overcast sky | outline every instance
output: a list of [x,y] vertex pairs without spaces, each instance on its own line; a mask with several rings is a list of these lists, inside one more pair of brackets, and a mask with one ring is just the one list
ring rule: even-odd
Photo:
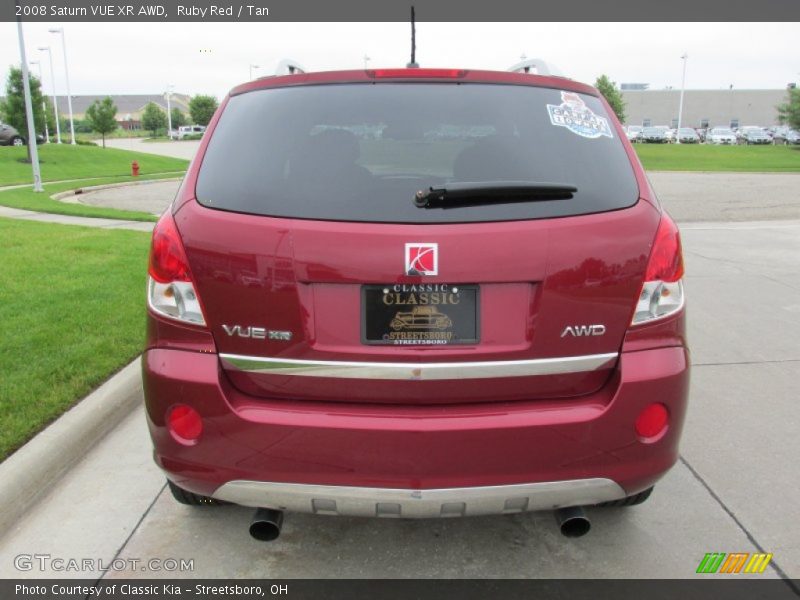
[[[417,60],[424,68],[437,66],[503,69],[518,61],[521,55],[553,62],[567,77],[591,83],[602,72],[617,82],[646,82],[651,88],[680,87],[683,52],[689,52],[686,88],[704,89],[735,88],[784,88],[788,82],[800,80],[800,51],[797,46],[798,23],[751,24],[677,23],[422,23],[417,23]],[[255,74],[271,74],[280,58],[291,57],[310,70],[362,68],[365,54],[370,57],[369,67],[404,66],[409,57],[409,25],[405,23],[110,23],[69,23],[65,25],[72,94],[160,93],[171,83],[176,92],[212,94],[221,98],[231,87],[248,79],[250,63],[262,66]],[[46,31],[63,23],[27,23],[24,28],[29,62],[43,57],[37,46],[52,46],[58,93],[66,93],[60,38]],[[8,66],[19,62],[16,23],[0,22],[0,73],[5,83]],[[44,54],[45,92],[50,93],[49,65]]]

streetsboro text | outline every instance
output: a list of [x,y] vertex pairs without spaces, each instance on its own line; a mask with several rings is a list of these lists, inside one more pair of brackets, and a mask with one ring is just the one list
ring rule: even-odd
[[43,585],[37,585],[15,584],[15,595],[26,595],[41,596],[48,593],[52,596],[72,596],[79,595],[100,598],[104,596],[112,596],[118,592],[125,596],[156,596],[154,597],[189,595],[195,594],[201,596],[213,595],[230,596],[239,596],[243,595],[262,597],[268,595],[288,595],[288,586],[284,584],[274,584],[265,588],[261,586],[226,585],[212,586],[197,584],[192,587],[186,587],[176,584],[139,585],[127,584],[106,584],[99,586],[53,584],[49,586]]

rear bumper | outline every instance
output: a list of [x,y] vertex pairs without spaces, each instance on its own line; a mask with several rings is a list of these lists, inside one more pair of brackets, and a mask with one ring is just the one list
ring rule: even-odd
[[625,497],[625,492],[619,485],[608,479],[593,478],[578,480],[495,486],[422,490],[297,484],[253,481],[232,481],[221,486],[214,494],[214,498],[245,506],[271,508],[291,511],[346,516],[377,517],[430,518],[501,514],[554,509],[566,506],[590,505]]
[[[253,398],[234,389],[221,369],[218,355],[167,349],[151,349],[144,354],[143,371],[148,420],[157,462],[177,485],[193,492],[244,505],[307,512],[355,515],[421,517],[504,513],[593,504],[637,493],[653,485],[677,460],[679,439],[686,409],[689,370],[687,352],[682,346],[623,353],[610,381],[597,393],[577,399],[428,406],[411,406],[302,402]],[[203,418],[203,432],[197,444],[187,447],[174,440],[164,424],[168,408],[178,403],[191,404]],[[638,440],[633,423],[642,409],[654,401],[668,406],[670,427],[655,440]],[[368,380],[349,379],[336,385],[370,385]]]

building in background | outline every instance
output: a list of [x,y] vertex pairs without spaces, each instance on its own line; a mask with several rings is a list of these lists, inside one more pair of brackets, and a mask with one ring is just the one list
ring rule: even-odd
[[[142,95],[72,95],[73,112],[75,120],[84,120],[86,111],[96,100],[102,101],[106,96],[110,96],[117,108],[116,120],[123,129],[130,130],[136,130],[141,129],[141,117],[146,105],[153,102],[166,112],[167,104],[165,94],[146,94]],[[172,108],[177,108],[189,118],[189,106],[190,96],[184,94],[172,93],[170,97],[170,104]],[[62,107],[67,107],[66,96],[57,96],[58,106],[62,108],[62,116],[67,116]]]
[[[787,101],[788,94],[786,89],[764,90],[731,89],[715,90],[692,90],[685,90],[682,122],[683,126],[695,128],[705,128],[717,126],[736,127],[755,125],[767,127],[779,124],[777,106]],[[622,95],[625,102],[626,124],[631,125],[654,126],[665,125],[673,128],[677,127],[680,96],[680,89],[653,90],[645,89],[623,89]]]

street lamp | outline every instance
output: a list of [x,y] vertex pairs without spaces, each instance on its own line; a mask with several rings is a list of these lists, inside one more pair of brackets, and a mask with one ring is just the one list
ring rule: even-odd
[[65,72],[67,92],[67,97],[70,123],[70,127],[72,139],[71,144],[76,146],[76,140],[75,136],[73,112],[71,99],[71,95],[69,79],[67,55],[66,51],[65,34],[63,28],[56,28],[54,29],[49,29],[49,33],[57,33],[61,35]]
[[[34,121],[29,78],[23,31],[21,18],[17,18],[19,48],[22,73],[22,78],[28,135],[28,154],[31,161],[33,180],[33,192],[43,192],[38,154],[35,125]],[[19,8],[19,3],[15,5]]]
[[250,64],[249,67],[249,80],[252,81],[253,77],[253,70],[258,68],[259,70],[260,66],[256,64]]
[[57,143],[61,144],[62,142],[60,130],[60,123],[56,91],[56,85],[54,76],[54,72],[52,54],[49,46],[47,47],[39,47],[38,50],[42,52],[47,52],[49,57],[51,75],[54,112],[56,127],[56,133]]
[[679,105],[678,128],[676,134],[676,143],[680,145],[680,131],[682,123],[682,115],[684,98],[685,84],[686,69],[688,54],[684,53],[681,57],[683,61],[683,70],[682,81]]
[[[44,93],[42,93],[42,101],[43,113],[45,129],[45,139],[47,143],[50,143],[49,132],[47,121],[47,113],[45,97]],[[43,89],[43,79],[41,61],[30,61],[30,65],[38,65],[40,87],[40,91],[44,90]]]
[[168,127],[167,134],[168,140],[172,140],[171,133],[172,129],[171,108],[170,99],[171,91],[174,86],[170,84],[168,85],[165,93],[166,97],[167,107]]

